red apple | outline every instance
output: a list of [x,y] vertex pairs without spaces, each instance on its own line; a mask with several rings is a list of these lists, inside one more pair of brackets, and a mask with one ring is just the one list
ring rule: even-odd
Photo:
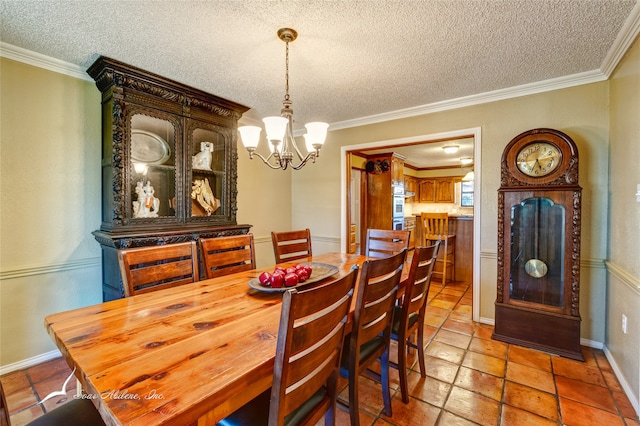
[[262,272],[264,273],[260,274],[259,279],[260,283],[266,286],[270,285],[270,281],[271,274],[268,272]]
[[271,275],[270,280],[270,284],[272,288],[280,288],[283,286],[284,282],[284,275],[279,273],[275,273]]
[[296,274],[300,283],[305,282],[309,277],[309,275],[307,271],[303,268],[298,270],[297,270]]
[[287,287],[291,287],[297,285],[299,281],[298,276],[294,273],[289,273],[285,275],[284,280],[284,285]]

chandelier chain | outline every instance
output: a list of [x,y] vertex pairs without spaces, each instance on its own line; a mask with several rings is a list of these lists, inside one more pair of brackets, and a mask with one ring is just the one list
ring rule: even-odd
[[289,43],[290,42],[286,41],[286,53],[285,66],[286,70],[285,75],[285,100],[288,101],[290,100],[289,91]]

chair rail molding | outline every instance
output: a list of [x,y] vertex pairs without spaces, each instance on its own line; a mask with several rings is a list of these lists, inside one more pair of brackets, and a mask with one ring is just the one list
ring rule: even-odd
[[91,257],[93,258],[78,259],[74,259],[63,262],[59,262],[40,265],[36,265],[13,269],[4,270],[0,270],[0,281],[4,280],[20,278],[38,275],[57,273],[71,270],[97,267],[101,266],[101,257]]
[[604,264],[606,266],[607,272],[612,274],[628,287],[635,293],[640,296],[640,279],[633,276],[623,268],[615,263],[605,259]]

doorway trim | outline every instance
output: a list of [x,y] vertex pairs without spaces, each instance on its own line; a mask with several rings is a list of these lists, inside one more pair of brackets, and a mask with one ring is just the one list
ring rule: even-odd
[[480,195],[481,181],[481,127],[476,127],[446,132],[416,136],[404,138],[341,146],[341,226],[340,247],[347,252],[348,246],[347,199],[350,183],[349,179],[351,164],[348,154],[353,151],[373,148],[398,146],[446,139],[474,137],[474,209],[473,231],[474,243],[472,285],[472,320],[480,323],[480,295],[481,291],[480,280],[480,261],[481,199]]

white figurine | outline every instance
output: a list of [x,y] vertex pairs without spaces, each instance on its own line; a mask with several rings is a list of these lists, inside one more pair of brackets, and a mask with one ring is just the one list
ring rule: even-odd
[[136,192],[138,199],[137,201],[133,201],[133,218],[153,218],[158,217],[158,215],[160,200],[154,196],[154,189],[148,180],[145,186],[140,180],[136,186]]
[[201,152],[192,157],[192,168],[202,170],[211,170],[211,164],[213,148],[213,142],[201,142]]

